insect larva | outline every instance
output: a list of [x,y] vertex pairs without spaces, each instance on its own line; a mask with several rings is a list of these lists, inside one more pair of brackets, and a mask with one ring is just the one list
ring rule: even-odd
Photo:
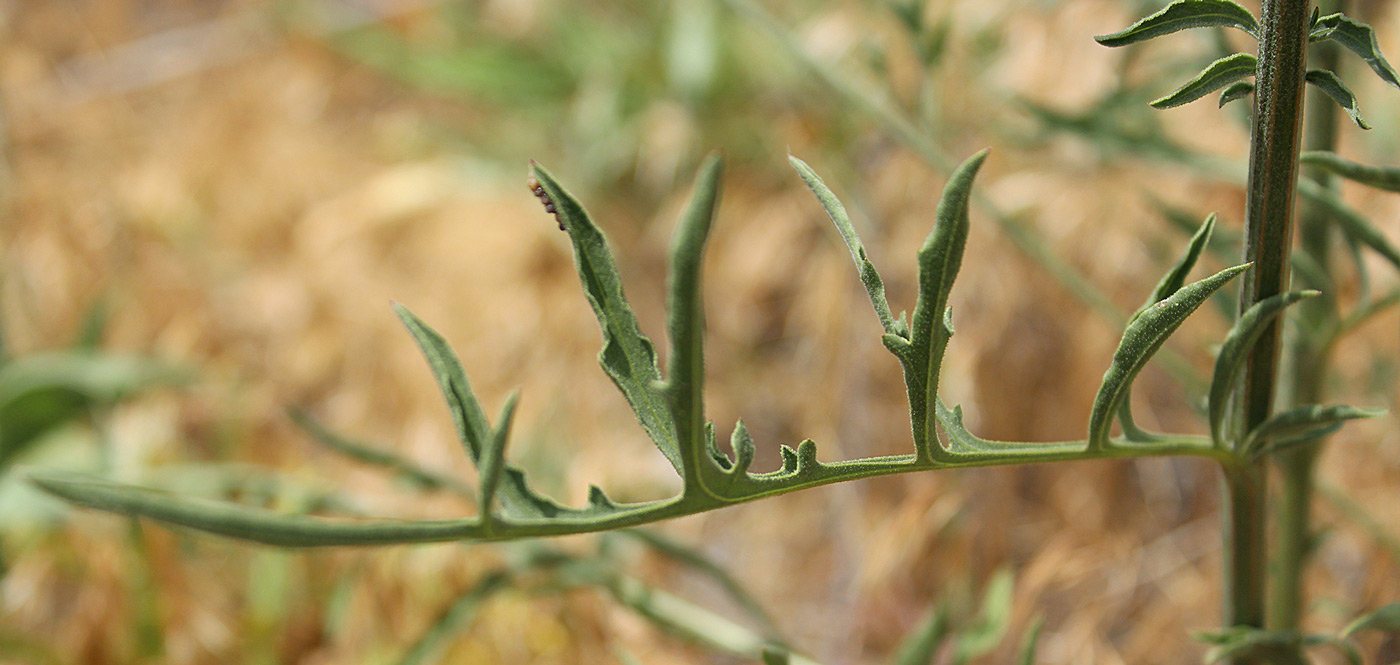
[[554,203],[547,193],[533,175],[527,176],[527,185],[532,192],[543,204],[546,212],[554,215],[560,231],[567,230],[562,219],[558,214],[557,209]]

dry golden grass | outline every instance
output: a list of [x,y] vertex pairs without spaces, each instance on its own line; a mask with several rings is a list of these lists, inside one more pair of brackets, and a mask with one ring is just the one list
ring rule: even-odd
[[[201,372],[191,388],[148,395],[120,406],[110,424],[120,471],[132,478],[176,464],[219,461],[269,466],[316,487],[337,489],[371,514],[446,517],[472,509],[448,498],[421,499],[383,476],[318,449],[284,419],[285,405],[303,405],[337,430],[384,443],[427,466],[468,475],[431,375],[387,306],[401,300],[453,341],[489,410],[515,387],[524,391],[512,452],[564,500],[582,502],[591,482],[619,498],[658,497],[677,485],[593,360],[599,336],[574,277],[566,243],[522,185],[527,157],[553,164],[547,141],[517,140],[524,151],[508,166],[429,138],[443,126],[510,124],[488,105],[424,95],[348,62],[311,37],[237,29],[259,3],[97,1],[9,5],[0,56],[6,134],[3,316],[10,347],[21,352],[59,347],[99,297],[113,306],[106,347],[183,361]],[[793,643],[830,663],[876,662],[941,594],[970,594],[1000,565],[1018,571],[1012,635],[1045,616],[1040,663],[1189,663],[1203,651],[1184,636],[1217,621],[1216,472],[1202,462],[1155,460],[945,473],[877,480],[813,491],[678,521],[662,529],[726,562],[770,608]],[[826,173],[845,162],[868,187],[865,212],[880,222],[867,239],[899,309],[912,303],[912,252],[925,233],[941,178],[873,133],[860,150],[821,154],[825,120],[792,102],[754,115],[765,161],[733,165],[708,263],[710,413],[723,433],[742,416],[760,444],[759,465],[777,465],[777,444],[814,438],[827,458],[896,453],[909,444],[902,384],[848,261],[804,187],[782,164],[786,146]],[[500,548],[448,545],[285,554],[78,511],[62,530],[6,546],[9,568],[0,586],[0,626],[51,645],[65,663],[137,663],[132,618],[149,606],[167,663],[389,663],[455,595],[502,560]],[[1141,191],[1239,219],[1240,192],[1139,163],[1107,165],[1070,138],[1033,149],[1007,145],[979,122],[1007,88],[1057,107],[1083,108],[1117,75],[1088,35],[1125,25],[1131,12],[1108,0],[1075,0],[1019,13],[1004,29],[1008,50],[994,65],[1001,89],[949,75],[943,86],[971,88],[941,107],[954,154],[1000,145],[979,185],[1008,209],[1026,209],[1055,247],[1128,308],[1149,290],[1169,242]],[[945,372],[948,397],[966,405],[972,429],[992,438],[1078,438],[1116,336],[977,216],[954,305],[959,325]],[[660,633],[596,592],[550,596],[509,593],[490,603],[444,663],[610,663],[619,643],[648,664],[726,662]],[[685,187],[662,177],[658,201],[641,186],[580,194],[612,236],[644,329],[660,336],[666,239]],[[1399,563],[1326,506],[1320,520],[1334,527],[1313,571],[1317,627],[1400,596]],[[1323,474],[1399,533],[1400,439],[1392,416],[1346,428],[1326,457]],[[74,70],[137,38],[208,21],[230,21],[192,53],[230,53],[228,62],[148,83],[123,68]],[[1400,358],[1394,311],[1341,349],[1337,394],[1364,400],[1375,360]],[[710,146],[695,122],[659,101],[634,180],[644,184],[678,139],[690,155]],[[1240,155],[1244,138],[1204,103],[1166,115],[1183,139],[1215,154]],[[1170,378],[1152,370],[1137,389],[1142,421],[1166,428],[1200,427]],[[660,560],[642,559],[636,572],[661,587],[723,609],[709,586]],[[1174,345],[1201,368],[1225,324],[1203,313]],[[538,28],[549,5],[494,3],[484,12],[515,35]],[[837,44],[890,25],[856,4],[827,18]],[[960,3],[957,20],[972,27],[1006,14],[1000,3]],[[1396,201],[1347,190],[1395,235]],[[338,581],[351,580],[340,632],[321,631]],[[397,28],[432,32],[431,12],[400,15]],[[563,181],[586,180],[586,160],[554,168]],[[1400,127],[1394,107],[1371,109],[1372,125]],[[891,77],[911,76],[908,54],[894,51]],[[984,662],[1009,662],[1011,640]]]

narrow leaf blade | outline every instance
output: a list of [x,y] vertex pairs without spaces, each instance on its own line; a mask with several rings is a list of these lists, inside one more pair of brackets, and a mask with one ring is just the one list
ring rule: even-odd
[[868,259],[864,246],[851,222],[844,206],[809,165],[794,156],[789,156],[789,162],[812,191],[841,235],[855,263],[870,300],[885,332],[891,334],[899,334],[899,330],[893,317],[886,297],[883,283],[872,262]]
[[1254,92],[1255,88],[1253,82],[1243,81],[1238,81],[1231,84],[1224,89],[1220,97],[1218,106],[1222,108],[1227,104],[1231,102],[1245,97]]
[[1400,268],[1400,249],[1366,218],[1345,203],[1337,193],[1306,178],[1298,178],[1298,191],[1306,199],[1322,205],[1334,216],[1350,239],[1368,247],[1382,256],[1396,268]]
[[668,296],[668,325],[671,347],[665,393],[672,416],[687,490],[700,479],[700,465],[709,463],[703,403],[704,357],[704,316],[700,282],[703,252],[711,227],[718,200],[722,161],[717,155],[711,155],[701,167],[690,203],[682,215],[672,246]]
[[1120,32],[1094,37],[1102,45],[1113,47],[1125,46],[1186,29],[1201,27],[1235,27],[1257,37],[1258,25],[1253,15],[1245,8],[1229,0],[1178,0],[1156,13],[1142,19]]
[[960,266],[969,228],[969,203],[972,184],[989,151],[984,150],[965,161],[953,174],[943,192],[936,210],[934,227],[918,253],[919,273],[919,295],[910,326],[910,342],[906,353],[901,357],[909,396],[916,451],[919,459],[930,459],[936,440],[936,403],[941,364],[950,333],[944,322],[949,295]]
[[1300,154],[1300,162],[1307,165],[1315,166],[1342,177],[1374,188],[1392,192],[1400,192],[1400,167],[1381,167],[1364,165],[1341,157],[1335,153],[1326,151],[1310,151]]
[[1368,24],[1352,19],[1340,13],[1322,17],[1316,22],[1309,36],[1310,41],[1333,40],[1357,55],[1384,81],[1400,90],[1400,78],[1382,54],[1373,28]]
[[1177,290],[1173,295],[1141,311],[1127,326],[1109,368],[1106,372],[1092,407],[1088,436],[1088,447],[1090,451],[1103,450],[1107,445],[1113,418],[1127,396],[1133,380],[1169,336],[1205,301],[1231,279],[1248,268],[1250,263],[1227,269]]
[[1257,61],[1256,56],[1244,53],[1237,53],[1219,59],[1213,62],[1194,78],[1171,93],[1150,103],[1154,108],[1163,109],[1179,106],[1196,100],[1220,88],[1256,73]]
[[1348,637],[1358,632],[1374,630],[1395,633],[1400,633],[1400,603],[1393,603],[1358,618],[1348,625],[1341,635]]
[[599,362],[630,404],[641,425],[678,473],[684,471],[669,406],[655,386],[661,379],[654,345],[640,330],[634,313],[624,294],[621,277],[604,235],[578,201],[569,193],[540,165],[532,163],[530,172],[555,206],[557,216],[568,231],[575,254],[578,273],[586,296],[600,325],[603,337],[603,348],[599,354]]
[[1242,314],[1228,333],[1217,357],[1208,398],[1208,415],[1212,440],[1218,445],[1225,445],[1226,408],[1240,374],[1251,351],[1269,325],[1289,306],[1303,299],[1320,295],[1319,291],[1296,291],[1276,295],[1255,304]]
[[1319,405],[1304,405],[1271,416],[1248,434],[1242,447],[1246,454],[1261,456],[1279,452],[1287,447],[1308,441],[1312,433],[1332,429],[1349,420],[1372,418],[1383,415],[1385,410],[1367,409],[1344,405],[1325,406]]
[[1360,113],[1359,106],[1355,96],[1349,88],[1335,73],[1328,70],[1309,70],[1305,76],[1306,82],[1313,85],[1338,104],[1359,127],[1366,130],[1371,129]]

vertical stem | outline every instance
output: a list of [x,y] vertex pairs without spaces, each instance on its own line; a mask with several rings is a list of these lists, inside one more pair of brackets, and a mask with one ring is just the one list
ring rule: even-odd
[[[1246,236],[1245,259],[1255,265],[1246,275],[1240,302],[1241,311],[1288,288],[1294,202],[1298,164],[1309,9],[1309,0],[1267,0],[1263,1],[1246,210]],[[1225,626],[1264,627],[1267,560],[1263,537],[1266,531],[1267,475],[1263,464],[1241,461],[1226,468],[1228,515],[1224,522],[1226,561]],[[1238,436],[1260,424],[1271,414],[1280,354],[1280,327],[1276,322],[1266,330],[1247,361],[1235,431]],[[1235,661],[1240,664],[1262,662],[1248,657]]]
[[[1304,578],[1312,537],[1311,515],[1315,467],[1323,442],[1284,452],[1278,458],[1282,471],[1282,502],[1278,509],[1273,580],[1269,603],[1269,625],[1276,630],[1296,631],[1300,628],[1302,609],[1306,603]],[[1331,284],[1306,283],[1305,287],[1323,290],[1323,296],[1300,304],[1300,333],[1291,351],[1292,373],[1289,399],[1293,405],[1320,402],[1328,364],[1327,347],[1322,338],[1337,319],[1336,301]],[[1329,213],[1320,205],[1305,202],[1299,222],[1300,250],[1309,256],[1324,274],[1330,274],[1330,252],[1334,227]],[[1338,108],[1330,99],[1314,91],[1306,101],[1304,142],[1307,150],[1334,150],[1337,142]],[[1318,68],[1337,72],[1340,66],[1340,51],[1332,41],[1314,45],[1314,58]],[[1306,175],[1328,188],[1334,187],[1334,179],[1325,169],[1307,169]],[[1323,14],[1345,11],[1346,0],[1318,0]]]

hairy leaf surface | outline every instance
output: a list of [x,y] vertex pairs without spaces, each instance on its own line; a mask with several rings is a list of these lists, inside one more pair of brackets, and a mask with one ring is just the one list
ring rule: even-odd
[[1201,27],[1231,27],[1240,29],[1258,38],[1258,24],[1254,16],[1245,8],[1229,0],[1178,0],[1159,11],[1138,21],[1121,32],[1094,37],[1100,44],[1112,47],[1125,46],[1186,29]]
[[1355,96],[1350,89],[1335,73],[1328,70],[1309,70],[1305,76],[1306,82],[1315,86],[1335,102],[1346,112],[1353,122],[1363,129],[1371,129],[1360,113],[1359,106]]
[[1341,13],[1337,13],[1319,18],[1313,26],[1309,36],[1310,41],[1333,40],[1363,59],[1382,80],[1396,88],[1400,88],[1400,78],[1381,53],[1374,29],[1370,25],[1350,18]]
[[1273,321],[1285,308],[1303,299],[1320,295],[1319,291],[1296,291],[1276,295],[1256,303],[1241,315],[1227,335],[1216,360],[1208,400],[1208,416],[1212,440],[1218,445],[1225,445],[1226,408],[1237,381],[1251,352],[1263,333]]
[[1179,106],[1196,100],[1213,91],[1244,78],[1256,74],[1257,60],[1253,54],[1237,53],[1219,59],[1213,62],[1194,78],[1171,93],[1150,103],[1154,108],[1163,109]]

